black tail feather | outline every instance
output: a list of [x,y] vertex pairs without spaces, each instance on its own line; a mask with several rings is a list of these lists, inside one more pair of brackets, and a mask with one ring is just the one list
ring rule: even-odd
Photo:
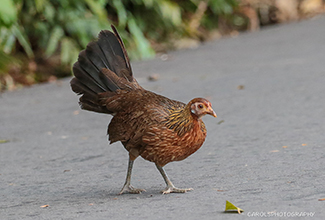
[[92,75],[88,74],[87,70],[83,70],[85,69],[81,67],[79,62],[78,62],[74,64],[73,69],[74,74],[76,78],[73,79],[75,79],[75,83],[71,83],[72,86],[78,81],[91,90],[96,93],[104,92],[107,91],[108,88],[107,87],[101,80],[97,75]]
[[80,104],[82,108],[87,110],[105,113],[112,113],[105,108],[107,107],[100,105],[99,94],[107,92],[110,94],[114,95],[116,90],[121,89],[137,89],[141,88],[132,75],[132,71],[127,53],[124,47],[123,43],[114,26],[112,26],[114,33],[106,30],[100,32],[97,41],[88,44],[86,49],[80,52],[78,60],[73,66],[73,70],[75,77],[71,81],[71,86],[73,91],[82,96],[80,99]]

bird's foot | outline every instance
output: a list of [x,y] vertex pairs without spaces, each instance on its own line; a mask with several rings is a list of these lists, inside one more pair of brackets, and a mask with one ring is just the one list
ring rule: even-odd
[[177,193],[187,193],[185,192],[190,191],[194,189],[192,188],[188,188],[182,189],[174,187],[169,186],[167,187],[163,190],[161,192],[162,194]]
[[146,191],[145,189],[141,189],[135,188],[131,185],[124,185],[124,186],[120,192],[119,195],[120,195],[127,192],[133,194],[141,194],[141,192]]

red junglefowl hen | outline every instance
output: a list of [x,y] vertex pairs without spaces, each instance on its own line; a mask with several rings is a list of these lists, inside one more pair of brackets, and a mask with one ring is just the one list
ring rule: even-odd
[[187,104],[173,100],[146,90],[141,87],[133,76],[128,56],[122,41],[114,26],[112,26],[114,33],[106,30],[99,33],[98,41],[89,43],[86,49],[80,52],[78,60],[73,66],[73,70],[75,77],[71,81],[72,90],[76,93],[80,95],[80,104],[82,109],[102,113],[114,115],[108,127],[108,132],[110,143],[121,141],[125,148],[129,153],[129,160],[126,181],[120,193],[121,194],[125,192],[134,193],[141,193],[144,189],[137,189],[131,186],[131,174],[134,161],[139,155],[149,161],[154,162],[168,186],[161,192],[165,194],[173,192],[182,193],[193,189],[180,189],[175,187],[169,179],[166,174],[163,167],[170,162],[183,160],[198,150],[204,142],[206,135],[206,129],[201,117],[207,114],[217,117],[209,101],[203,98],[196,98],[192,100]]

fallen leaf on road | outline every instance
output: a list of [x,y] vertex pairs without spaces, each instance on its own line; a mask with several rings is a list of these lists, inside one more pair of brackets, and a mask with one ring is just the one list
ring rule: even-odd
[[269,152],[276,153],[274,152],[279,152],[279,150],[273,150]]
[[223,192],[227,190],[225,190],[215,188],[212,189],[219,192]]
[[320,198],[322,199],[318,199],[318,201],[325,201],[325,198]]
[[242,90],[246,87],[243,85],[238,85],[237,88],[238,90]]
[[0,139],[0,145],[2,143],[6,143],[10,141],[6,139]]
[[39,207],[44,208],[49,207],[49,205],[48,205],[43,205]]
[[307,146],[307,144],[302,144],[302,146]]
[[237,207],[228,201],[226,199],[226,205],[225,212],[233,213],[234,212],[238,212],[240,214],[245,211]]
[[148,79],[150,81],[155,81],[159,80],[160,76],[159,74],[153,74],[149,76]]
[[287,148],[287,146],[283,146],[283,148]]

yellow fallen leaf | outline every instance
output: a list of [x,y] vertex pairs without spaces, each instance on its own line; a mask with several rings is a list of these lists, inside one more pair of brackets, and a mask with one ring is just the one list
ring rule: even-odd
[[6,143],[10,141],[5,139],[0,139],[0,145],[2,143]]
[[48,205],[44,205],[39,207],[44,208],[49,207],[49,205]]
[[320,198],[322,199],[318,199],[318,201],[325,201],[325,198]]
[[302,144],[302,146],[307,146],[307,144]]
[[283,146],[283,148],[287,148],[287,146]]
[[239,212],[237,213],[242,214],[240,213],[245,211],[237,207],[228,201],[226,199],[226,205],[225,212]]

